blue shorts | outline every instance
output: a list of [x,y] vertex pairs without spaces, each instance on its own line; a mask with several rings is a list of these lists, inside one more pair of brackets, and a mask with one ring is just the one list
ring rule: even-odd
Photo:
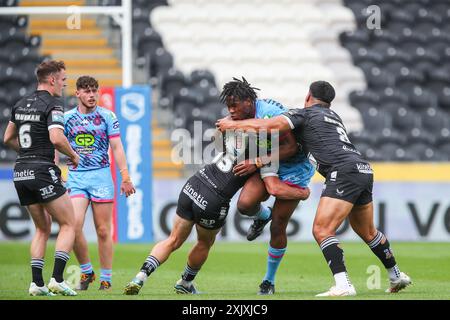
[[76,198],[81,197],[86,198],[94,202],[114,202],[114,184],[112,178],[110,167],[106,167],[101,169],[82,171],[69,171],[66,187],[71,198]]
[[315,168],[312,166],[308,160],[298,163],[287,163],[281,162],[278,174],[280,180],[290,185],[298,186],[303,187],[307,187],[309,184],[311,179],[315,172]]
[[295,161],[281,161],[277,172],[273,172],[275,171],[265,167],[261,168],[261,178],[263,179],[270,176],[278,176],[281,181],[289,185],[294,186],[302,187],[303,188],[308,186],[312,177],[315,172],[315,168],[304,155],[301,157],[297,157]]

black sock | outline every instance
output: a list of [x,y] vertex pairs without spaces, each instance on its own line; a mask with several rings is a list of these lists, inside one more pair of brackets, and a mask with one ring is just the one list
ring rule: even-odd
[[182,279],[186,281],[193,281],[195,277],[199,271],[201,269],[194,269],[192,268],[187,264],[185,268],[184,272],[182,275]]
[[374,239],[367,243],[370,248],[383,264],[387,268],[393,268],[396,264],[396,262],[392,251],[390,247],[390,243],[384,235],[384,234],[378,231]]
[[70,257],[68,253],[63,251],[56,251],[55,254],[55,261],[54,266],[53,273],[52,277],[59,283],[63,281],[63,275],[66,264],[69,258]]
[[327,263],[331,270],[333,275],[342,272],[346,272],[346,268],[344,263],[344,259],[343,250],[339,246],[339,240],[331,235],[320,243],[320,247],[327,262]]
[[33,282],[38,286],[43,288],[44,284],[42,273],[44,265],[44,259],[34,258],[31,259],[32,278],[32,282]]
[[156,270],[156,268],[160,266],[160,263],[158,259],[151,255],[149,255],[144,263],[141,268],[141,271],[146,273],[148,277],[149,275]]

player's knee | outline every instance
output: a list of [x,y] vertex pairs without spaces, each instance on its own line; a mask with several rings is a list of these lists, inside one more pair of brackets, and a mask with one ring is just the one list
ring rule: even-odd
[[286,230],[288,222],[289,219],[285,220],[285,219],[274,218],[271,223],[270,227],[271,237],[276,236],[282,236],[286,234]]
[[170,236],[167,240],[168,243],[167,243],[170,247],[172,251],[176,250],[184,243],[183,239],[182,239],[176,235],[170,235]]
[[103,240],[106,239],[110,238],[110,228],[109,228],[105,226],[101,226],[96,229],[96,230],[98,238],[103,239]]
[[319,243],[319,244],[328,237],[333,236],[335,233],[335,231],[330,229],[325,226],[321,224],[315,224],[313,227],[313,235],[317,243]]
[[255,205],[254,201],[248,198],[240,198],[237,204],[237,208],[240,213],[244,215],[251,216],[255,214]]
[[43,226],[37,227],[36,228],[36,236],[47,239],[49,238],[51,231],[51,224]]
[[215,241],[215,239],[199,239],[197,245],[203,249],[208,250],[211,248]]

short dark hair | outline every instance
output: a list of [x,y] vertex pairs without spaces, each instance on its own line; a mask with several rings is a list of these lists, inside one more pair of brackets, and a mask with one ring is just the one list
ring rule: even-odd
[[44,83],[46,82],[49,75],[60,72],[61,70],[66,69],[64,61],[48,60],[43,62],[37,67],[36,72],[36,78],[37,76],[38,83]]
[[76,84],[76,88],[77,90],[81,89],[85,89],[92,88],[98,89],[99,85],[97,80],[94,78],[90,76],[82,76],[78,78]]
[[233,97],[234,99],[238,99],[242,101],[249,99],[253,102],[255,102],[257,98],[257,94],[255,90],[261,90],[251,86],[243,76],[241,80],[233,77],[233,81],[228,82],[223,86],[223,90],[220,96],[220,101],[225,104],[226,104],[228,98]]
[[310,85],[310,89],[311,95],[315,98],[328,104],[332,102],[335,97],[335,91],[333,87],[329,82],[325,81],[315,81]]

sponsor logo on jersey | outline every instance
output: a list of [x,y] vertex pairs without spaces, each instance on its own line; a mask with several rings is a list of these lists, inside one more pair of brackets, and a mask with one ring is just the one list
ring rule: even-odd
[[357,163],[356,166],[358,171],[361,173],[369,174],[373,174],[373,171],[370,165],[371,164],[363,163]]
[[75,139],[75,141],[78,146],[82,146],[87,147],[92,145],[95,143],[95,139],[93,135],[89,134],[78,134]]
[[20,181],[33,180],[35,179],[35,175],[34,170],[26,169],[28,170],[16,171],[14,172],[14,176],[13,181]]
[[59,122],[64,123],[64,113],[61,111],[57,111],[53,110],[51,114],[52,118],[52,122]]
[[361,155],[361,153],[357,150],[353,148],[351,148],[345,145],[343,145],[342,148],[343,150],[356,153],[356,154]]
[[207,205],[208,205],[208,201],[203,198],[205,197],[198,192],[188,183],[186,183],[185,188],[184,186],[183,193],[184,193],[200,208],[203,210],[205,210]]
[[15,116],[15,120],[20,121],[24,121],[39,122],[40,120],[40,115],[36,114],[17,114],[16,112]]
[[113,129],[118,129],[119,127],[119,122],[116,120],[113,124],[113,126],[112,124]]
[[217,189],[217,185],[213,182],[205,172],[205,168],[201,168],[203,169],[199,170],[199,173],[203,179],[204,178],[209,183],[216,189]]

